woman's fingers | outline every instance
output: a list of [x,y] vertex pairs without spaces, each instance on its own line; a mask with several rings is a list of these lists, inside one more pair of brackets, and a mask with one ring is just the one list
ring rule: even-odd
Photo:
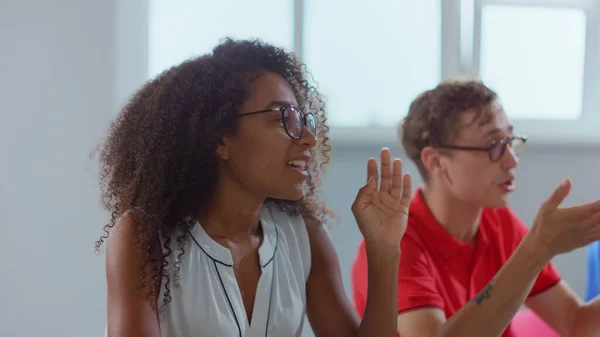
[[400,199],[400,203],[408,209],[410,205],[410,201],[412,196],[412,178],[409,172],[403,176],[403,178],[402,185],[403,183],[402,191],[402,195]]
[[395,200],[399,199],[403,189],[403,184],[402,163],[400,159],[394,159],[392,166],[392,174],[390,194]]
[[379,179],[377,164],[376,160],[373,158],[369,158],[369,159],[367,163],[367,183],[371,177],[375,180],[375,183],[378,183],[378,177]]
[[380,172],[381,176],[380,189],[383,192],[389,192],[392,184],[392,166],[391,153],[388,148],[383,148],[380,155],[381,157],[381,168]]

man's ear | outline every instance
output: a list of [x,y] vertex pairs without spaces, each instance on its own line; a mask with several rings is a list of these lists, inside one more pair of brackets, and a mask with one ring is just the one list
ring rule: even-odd
[[421,152],[420,157],[423,164],[427,171],[429,176],[439,175],[439,173],[443,171],[442,157],[439,150],[430,146],[426,146]]
[[444,154],[442,150],[431,147],[425,147],[421,153],[421,159],[430,176],[435,176],[452,184],[452,180],[449,173],[448,166],[450,158]]
[[448,175],[447,165],[448,157],[444,155],[443,150],[437,149],[430,146],[426,146],[421,152],[421,162],[423,162],[423,165],[429,174],[429,176],[433,176],[449,178]]

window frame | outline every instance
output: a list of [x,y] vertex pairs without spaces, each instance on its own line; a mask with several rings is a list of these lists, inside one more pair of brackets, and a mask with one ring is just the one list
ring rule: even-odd
[[[480,64],[482,13],[483,7],[487,5],[506,5],[511,6],[567,8],[582,9],[586,15],[586,44],[584,74],[582,112],[580,118],[573,120],[562,120],[515,118],[511,119],[517,131],[528,134],[532,142],[552,145],[561,144],[600,144],[600,95],[593,94],[600,92],[600,0],[461,0],[473,2],[473,13],[468,13],[473,17],[472,38],[467,49],[472,53],[465,58],[470,59],[470,63],[460,65],[460,69],[465,73],[478,73]],[[454,48],[460,48],[459,44]]]
[[[460,0],[440,0],[441,20],[441,70],[440,79],[442,80],[460,72],[460,53],[454,47],[460,43],[460,31],[458,28],[460,23],[456,14],[460,14]],[[404,116],[399,116],[398,121],[395,125],[389,126],[345,126],[329,125],[329,137],[334,145],[357,147],[369,146],[377,144],[399,144],[399,138],[398,127],[401,121]],[[304,0],[294,0],[294,19],[295,31],[294,52],[299,60],[303,62],[303,46]],[[452,11],[452,15],[446,15],[444,14]]]
[[[457,76],[465,76],[479,73],[481,22],[482,8],[486,5],[499,5],[578,8],[586,12],[586,43],[582,111],[581,117],[576,120],[563,120],[512,118],[511,121],[515,126],[517,133],[527,134],[531,140],[529,146],[557,147],[588,146],[600,146],[600,95],[592,94],[600,92],[600,0],[441,0],[442,19],[441,74],[442,80]],[[378,126],[350,127],[330,125],[331,137],[334,144],[356,146],[360,143],[371,144],[398,144],[400,135],[398,131],[398,125],[382,127]],[[468,19],[474,20],[471,23],[471,32],[465,32],[465,25],[469,24]],[[465,13],[465,2],[471,1],[471,6],[467,5]],[[299,4],[304,0],[294,0]],[[401,123],[401,115],[397,123]]]
[[[441,80],[451,77],[478,73],[480,43],[477,41],[481,33],[481,10],[484,5],[503,4],[509,5],[566,7],[583,9],[587,15],[586,57],[584,74],[583,107],[581,118],[577,120],[567,120],[513,119],[517,133],[528,134],[530,141],[527,146],[576,146],[592,147],[600,145],[600,95],[592,94],[600,92],[600,0],[439,0],[441,4]],[[147,68],[148,58],[148,48],[147,43],[142,46],[133,47],[124,42],[133,41],[131,29],[124,19],[126,13],[132,14],[135,10],[129,6],[120,5],[118,9],[117,31],[119,44],[117,59],[118,77],[116,94],[119,104],[132,87],[147,80],[147,75],[142,78],[141,73]],[[330,125],[330,137],[334,145],[356,147],[385,144],[391,147],[399,146],[398,126],[403,116],[398,116],[398,123],[390,126],[369,126],[353,127]],[[304,0],[293,0],[293,19],[294,31],[293,40],[294,52],[301,62],[303,57],[304,25]],[[134,14],[141,22],[140,29],[134,33],[142,38],[142,29],[148,27],[148,3],[140,10],[139,6]],[[473,19],[470,35],[464,32],[465,13]],[[471,12],[464,13],[465,1],[471,2]],[[127,77],[125,73],[131,73],[132,66],[135,70],[132,78],[122,83]],[[134,63],[130,54],[139,56]],[[472,55],[464,55],[466,50]]]

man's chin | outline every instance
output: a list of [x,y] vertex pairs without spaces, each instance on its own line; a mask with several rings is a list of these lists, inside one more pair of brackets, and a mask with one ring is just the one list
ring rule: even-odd
[[506,194],[506,195],[488,199],[490,200],[487,200],[484,207],[489,208],[504,208],[508,206],[508,194]]

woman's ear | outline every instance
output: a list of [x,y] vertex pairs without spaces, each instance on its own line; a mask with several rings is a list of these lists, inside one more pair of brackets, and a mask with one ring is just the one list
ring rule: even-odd
[[217,147],[216,152],[217,156],[223,160],[227,160],[229,158],[230,152],[228,149],[229,140],[225,137],[223,137],[220,141],[218,146]]
[[224,147],[220,146],[217,149],[217,156],[223,160],[227,160],[229,155],[228,151],[227,151]]

